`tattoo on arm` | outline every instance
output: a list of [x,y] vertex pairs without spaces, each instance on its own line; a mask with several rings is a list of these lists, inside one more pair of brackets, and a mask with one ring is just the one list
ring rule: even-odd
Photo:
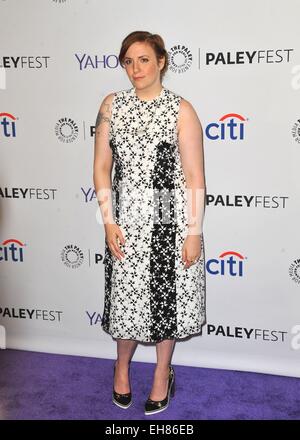
[[103,113],[99,111],[97,117],[95,126],[96,130],[97,128],[101,123],[102,122],[110,122],[110,121],[109,117],[105,116],[104,113]]
[[110,123],[110,105],[106,103],[104,103],[103,108],[104,106],[104,111],[101,111],[99,110],[96,120],[95,128],[97,131],[97,127],[103,122],[107,122]]

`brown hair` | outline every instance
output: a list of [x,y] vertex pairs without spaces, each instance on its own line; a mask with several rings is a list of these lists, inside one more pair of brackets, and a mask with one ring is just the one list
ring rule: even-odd
[[138,42],[145,42],[149,44],[153,49],[156,55],[157,61],[161,58],[165,57],[165,64],[160,73],[161,81],[168,68],[169,59],[168,58],[168,54],[165,48],[164,42],[161,36],[157,34],[152,34],[146,31],[134,31],[127,35],[124,40],[123,39],[118,59],[123,68],[124,66],[124,61],[125,55],[128,49],[133,43]]

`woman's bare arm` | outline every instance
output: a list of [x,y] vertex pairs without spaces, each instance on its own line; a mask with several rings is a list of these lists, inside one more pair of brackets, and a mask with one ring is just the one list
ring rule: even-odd
[[179,147],[182,165],[186,181],[188,201],[188,213],[189,235],[197,235],[202,233],[202,227],[205,204],[205,183],[204,166],[203,143],[203,132],[201,124],[196,112],[191,104],[186,100],[182,98],[180,105],[178,121],[178,129]]
[[101,212],[104,226],[114,223],[112,204],[111,179],[111,174],[113,163],[112,151],[109,142],[109,135],[111,115],[111,107],[114,94],[112,93],[104,98],[100,106],[96,120],[94,144],[94,157],[93,174],[94,186]]

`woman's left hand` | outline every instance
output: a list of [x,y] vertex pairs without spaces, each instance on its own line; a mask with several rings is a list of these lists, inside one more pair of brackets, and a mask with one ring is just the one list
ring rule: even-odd
[[187,269],[199,259],[201,255],[201,246],[202,234],[198,234],[200,235],[187,235],[182,248],[182,257],[183,263],[185,263],[184,269]]

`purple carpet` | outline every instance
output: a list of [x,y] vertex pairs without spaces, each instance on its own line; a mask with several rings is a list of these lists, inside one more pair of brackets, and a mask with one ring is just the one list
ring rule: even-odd
[[111,401],[113,374],[113,360],[51,354],[14,350],[0,350],[0,420],[75,420],[208,420],[280,420],[300,420],[300,380],[295,378],[254,373],[180,366],[174,364],[176,379],[176,391],[166,411],[152,416],[145,416],[143,412],[144,402],[150,392],[155,365],[132,361],[131,370],[133,401],[131,407],[125,410],[117,407]]

